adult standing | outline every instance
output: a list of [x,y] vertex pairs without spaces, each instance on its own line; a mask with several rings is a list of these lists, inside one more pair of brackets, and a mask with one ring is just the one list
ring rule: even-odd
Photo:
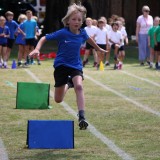
[[145,60],[147,60],[148,65],[149,64],[150,50],[148,44],[148,31],[153,25],[153,18],[150,14],[149,16],[150,8],[147,6],[143,6],[142,8],[142,12],[143,14],[139,16],[137,20],[136,31],[136,40],[138,44],[139,50],[139,57],[140,65],[144,65]]

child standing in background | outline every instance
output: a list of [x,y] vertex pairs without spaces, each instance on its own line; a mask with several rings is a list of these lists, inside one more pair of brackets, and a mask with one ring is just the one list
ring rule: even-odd
[[7,47],[7,39],[10,35],[10,32],[8,26],[5,25],[6,21],[5,17],[1,16],[0,17],[0,67],[1,69],[3,65],[5,67],[3,68],[8,68],[7,65],[7,53],[6,55]]
[[109,36],[108,37],[109,41],[111,44],[111,48],[114,49],[114,58],[115,62],[114,67],[115,70],[118,69],[119,60],[118,59],[118,55],[119,49],[122,45],[122,39],[123,39],[122,35],[120,31],[118,31],[119,27],[119,24],[117,22],[113,22],[111,26],[112,26],[112,30],[109,32]]
[[23,25],[22,25],[25,20],[27,19],[26,15],[22,14],[18,17],[18,20],[19,24],[20,22],[19,27],[23,32],[23,33],[17,29],[16,34],[17,37],[16,38],[15,44],[19,45],[18,46],[18,66],[21,66],[22,64],[22,58],[26,59],[24,58],[26,58],[25,47],[26,43],[25,42],[25,36],[24,29]]
[[85,119],[85,101],[83,88],[82,84],[83,78],[82,63],[80,55],[80,48],[82,44],[86,41],[91,45],[98,51],[102,52],[106,52],[98,46],[96,44],[93,39],[89,37],[84,29],[80,29],[85,19],[86,14],[86,10],[84,6],[74,4],[72,5],[68,7],[68,11],[66,15],[62,20],[63,23],[65,27],[62,29],[42,37],[39,41],[36,47],[36,48],[28,55],[33,56],[40,53],[40,50],[43,44],[48,40],[56,40],[58,43],[58,50],[57,55],[54,61],[54,67],[55,91],[54,98],[57,103],[61,103],[63,100],[66,93],[69,88],[71,83],[73,84],[76,95],[76,99],[78,111],[79,121],[79,125],[80,129],[86,129],[88,125],[87,121]]
[[148,44],[150,48],[150,68],[153,68],[153,63],[155,58],[157,64],[158,61],[156,53],[158,51],[156,45],[155,47],[155,42],[154,38],[155,30],[158,28],[159,24],[159,17],[155,17],[153,23],[153,27],[150,28],[148,32]]
[[[24,22],[22,25],[24,27],[25,35],[26,33],[25,39],[26,43],[25,47],[26,55],[28,56],[29,53],[34,50],[35,42],[36,31],[37,23],[33,18],[32,16],[33,16],[32,12],[31,10],[27,10],[26,12],[27,20],[25,21]],[[25,56],[26,60],[25,65],[27,66],[29,63],[29,59],[26,57]]]
[[[91,50],[93,53],[94,58],[94,62],[93,66],[96,66],[97,64],[97,54],[93,46],[92,46],[88,43],[86,43],[85,52],[83,60],[83,66],[84,68],[86,64]],[[89,16],[87,19],[86,17],[86,24],[87,26],[83,29],[85,29],[88,35],[89,36],[94,40],[95,40],[96,30],[97,32],[97,27],[96,27],[92,25],[92,20]]]
[[117,21],[118,25],[119,25],[119,29],[117,29],[121,32],[122,36],[122,44],[120,48],[119,49],[118,57],[119,61],[118,69],[122,69],[123,61],[125,57],[125,44],[128,45],[128,39],[126,30],[122,23],[122,21]]
[[157,56],[156,67],[155,65],[156,69],[160,70],[160,26],[158,26],[155,30],[154,34],[155,48],[155,49]]
[[9,59],[10,55],[15,39],[15,32],[18,28],[18,23],[17,22],[13,20],[14,14],[13,12],[9,11],[8,10],[5,14],[6,18],[7,18],[6,25],[7,26],[9,27],[10,33],[10,37],[8,37],[7,44],[7,49],[6,53],[7,57],[7,62]]
[[97,51],[98,58],[97,69],[99,69],[100,64],[101,60],[103,63],[104,59],[104,53],[107,53],[108,39],[107,30],[104,26],[105,22],[104,23],[104,18],[103,20],[102,18],[98,20],[98,26],[96,34],[96,43],[97,45],[105,50],[105,52]]

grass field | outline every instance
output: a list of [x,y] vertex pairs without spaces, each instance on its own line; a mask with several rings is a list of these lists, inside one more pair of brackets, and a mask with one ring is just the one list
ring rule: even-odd
[[[80,131],[77,125],[77,120],[74,115],[70,114],[66,109],[68,109],[62,104],[56,104],[50,95],[50,104],[53,109],[43,110],[22,110],[15,109],[16,103],[16,88],[17,82],[34,82],[38,81],[50,83],[52,92],[54,90],[54,86],[52,60],[43,61],[41,66],[33,65],[29,68],[0,70],[0,136],[6,149],[9,159],[10,160],[118,160],[122,159],[149,160],[160,160],[160,77],[160,73],[154,69],[151,69],[146,65],[142,68],[137,61],[137,48],[134,46],[129,46],[126,51],[126,59],[123,66],[123,70],[113,70],[113,63],[103,71],[98,71],[92,67],[92,56],[90,59],[90,64],[84,68],[84,88],[86,104],[86,115],[88,122],[91,124],[87,131]],[[27,125],[27,121],[31,119],[44,119],[49,120],[58,119],[67,119],[75,121],[75,149],[63,150],[26,149]],[[70,89],[65,97],[64,102],[68,104],[68,108],[77,112],[76,100],[74,90]],[[52,48],[50,44],[43,48],[43,52],[49,52]],[[16,52],[16,47],[14,51],[12,58],[15,58]],[[36,79],[32,76],[28,73],[32,73],[36,78]],[[8,63],[11,64],[12,60]]]

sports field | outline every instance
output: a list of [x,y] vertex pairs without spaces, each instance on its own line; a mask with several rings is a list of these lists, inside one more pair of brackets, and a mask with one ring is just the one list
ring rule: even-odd
[[[84,68],[84,88],[86,104],[86,116],[90,125],[88,129],[84,131],[79,130],[77,120],[77,108],[74,90],[70,88],[64,100],[64,103],[56,104],[53,99],[53,94],[54,86],[52,61],[51,59],[43,61],[41,66],[33,65],[27,68],[0,70],[0,160],[69,160],[145,160],[160,160],[160,72],[150,68],[146,65],[142,67],[139,64],[137,60],[137,48],[132,46],[126,50],[126,58],[122,70],[113,70],[113,63],[103,71],[98,71],[92,67],[92,57],[90,57],[89,65]],[[75,120],[75,125],[74,132],[75,148],[66,150],[30,149],[26,149],[27,125],[27,121],[32,119],[43,120]],[[17,82],[46,82],[51,84],[50,104],[53,109],[39,110],[31,110],[15,109],[16,105],[16,92]],[[12,60],[8,63],[11,64]]]

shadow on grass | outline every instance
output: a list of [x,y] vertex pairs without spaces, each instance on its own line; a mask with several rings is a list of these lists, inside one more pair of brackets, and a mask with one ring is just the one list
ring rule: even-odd
[[[70,150],[41,150],[41,152],[39,153],[37,153],[31,156],[19,157],[18,159],[16,158],[18,160],[26,159],[29,160],[54,160],[52,159],[59,160],[67,160],[65,159],[73,160],[71,159],[81,160],[82,158],[83,153],[79,152],[78,154],[69,149]],[[66,152],[68,153],[63,153]],[[33,149],[32,151],[34,151]]]

